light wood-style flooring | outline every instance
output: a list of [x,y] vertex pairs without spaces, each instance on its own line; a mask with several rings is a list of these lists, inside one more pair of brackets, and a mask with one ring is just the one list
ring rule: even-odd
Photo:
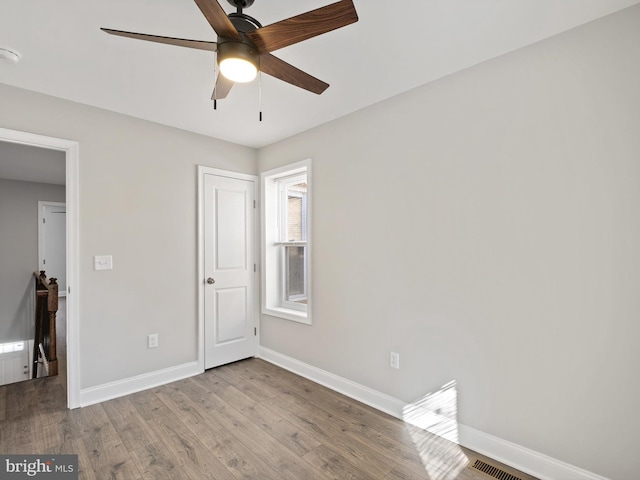
[[[477,455],[371,408],[259,359],[250,359],[210,370],[194,377],[135,394],[75,410],[66,410],[64,387],[57,376],[0,387],[0,452],[27,454],[79,454],[80,479],[207,479],[226,480],[249,479],[270,480],[359,479],[412,480],[486,480],[492,477],[466,467]],[[522,480],[532,478],[509,469]]]

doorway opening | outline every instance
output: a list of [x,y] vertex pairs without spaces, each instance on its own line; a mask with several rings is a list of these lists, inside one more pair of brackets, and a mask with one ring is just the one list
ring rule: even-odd
[[[25,132],[0,128],[0,143],[14,147],[19,146],[54,151],[63,155],[65,168],[64,179],[65,189],[64,202],[66,206],[66,223],[64,227],[66,235],[65,243],[66,255],[65,269],[66,279],[66,298],[61,304],[65,307],[64,316],[66,320],[63,331],[67,333],[63,340],[66,347],[66,366],[64,374],[66,374],[67,405],[70,409],[79,407],[79,336],[78,321],[79,302],[78,273],[78,260],[79,256],[78,241],[79,235],[78,224],[79,202],[78,198],[79,184],[78,172],[79,156],[79,147],[78,142]],[[36,262],[33,266],[34,270],[38,266]]]

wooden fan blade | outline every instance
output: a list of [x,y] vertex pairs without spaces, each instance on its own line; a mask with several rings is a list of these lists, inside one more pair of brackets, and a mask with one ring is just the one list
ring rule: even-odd
[[101,28],[102,31],[114,35],[131,38],[166,44],[211,51],[217,51],[217,43],[215,42],[192,40],[144,34],[123,31],[104,28]]
[[219,3],[215,0],[195,0],[195,2],[218,36],[240,41],[242,41],[242,38],[236,29]]
[[301,88],[317,94],[323,93],[330,85],[312,76],[282,60],[270,54],[263,54],[260,58],[260,69],[262,72]]
[[212,100],[218,100],[226,98],[226,97],[233,86],[234,82],[226,78],[222,74],[218,73],[218,74],[212,95]]
[[358,21],[358,17],[352,0],[343,0],[275,23],[250,32],[246,32],[247,37],[254,43],[259,53],[264,54],[334,30]]

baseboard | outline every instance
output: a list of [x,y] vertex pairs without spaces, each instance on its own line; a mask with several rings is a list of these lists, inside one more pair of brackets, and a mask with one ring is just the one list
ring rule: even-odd
[[80,390],[80,406],[82,407],[145,390],[200,374],[202,371],[197,361],[195,361],[161,370],[148,373],[84,389]]
[[[494,459],[506,465],[543,480],[569,479],[574,480],[607,480],[606,478],[566,463],[522,446],[494,436],[465,425],[458,423],[458,436],[460,445],[481,454]],[[262,346],[259,349],[258,357],[363,403],[402,420],[403,410],[407,404],[395,398],[362,385],[287,356]]]
[[519,445],[462,424],[458,424],[460,444],[486,456],[543,480],[569,479],[574,480],[609,480],[601,476]]
[[320,369],[279,353],[270,349],[260,346],[259,349],[258,357],[283,368],[363,403],[384,412],[397,418],[402,418],[402,412],[405,405],[402,401],[344,378]]

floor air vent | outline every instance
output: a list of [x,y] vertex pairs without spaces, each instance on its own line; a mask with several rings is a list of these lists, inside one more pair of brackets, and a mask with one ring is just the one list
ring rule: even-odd
[[480,460],[476,460],[474,464],[470,466],[470,467],[486,474],[494,478],[501,480],[523,480],[503,470],[492,465],[486,463]]

